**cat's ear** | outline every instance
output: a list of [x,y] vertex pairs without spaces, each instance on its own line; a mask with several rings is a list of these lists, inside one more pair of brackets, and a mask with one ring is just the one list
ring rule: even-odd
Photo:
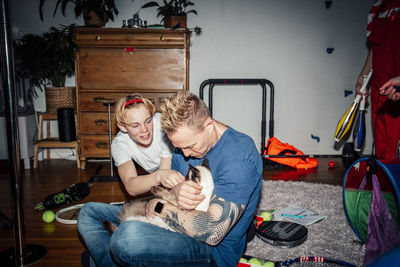
[[209,163],[208,159],[206,158],[205,158],[202,163],[202,167],[203,166],[210,170]]
[[193,178],[193,174],[198,170],[195,167],[190,164],[189,163],[189,168],[185,178],[185,180],[192,180]]

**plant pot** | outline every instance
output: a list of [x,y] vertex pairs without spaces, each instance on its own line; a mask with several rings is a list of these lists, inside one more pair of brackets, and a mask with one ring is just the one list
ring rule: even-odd
[[186,28],[187,26],[187,16],[167,16],[165,17],[164,18],[164,27],[167,28]]
[[102,21],[97,14],[95,12],[91,11],[89,13],[85,13],[83,17],[84,19],[85,26],[90,27],[104,27],[108,20],[106,13],[104,13],[104,17]]
[[57,114],[57,109],[62,108],[76,108],[76,94],[75,87],[46,87],[45,91],[46,99],[46,112],[48,113]]

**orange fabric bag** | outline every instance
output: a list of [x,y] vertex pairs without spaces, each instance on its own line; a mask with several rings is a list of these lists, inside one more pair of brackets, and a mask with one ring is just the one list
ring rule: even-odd
[[[304,153],[298,149],[291,145],[287,143],[283,143],[275,137],[271,137],[267,142],[266,147],[264,151],[264,156],[269,155],[277,155],[281,156],[286,155],[304,155]],[[306,157],[289,157],[285,158],[275,157],[277,158],[271,157],[265,157],[268,159],[275,162],[288,166],[299,169],[304,169],[313,168],[317,167],[318,163],[317,159],[304,156]]]

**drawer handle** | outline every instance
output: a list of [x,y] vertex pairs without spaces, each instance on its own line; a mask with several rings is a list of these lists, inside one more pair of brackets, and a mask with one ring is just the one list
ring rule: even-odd
[[103,103],[102,100],[103,102],[105,98],[103,97],[94,97],[93,100],[95,103]]
[[165,36],[163,34],[160,38],[161,41],[164,41],[165,40]]
[[108,147],[108,143],[106,142],[96,142],[96,147],[99,148],[106,149]]
[[96,41],[100,41],[101,39],[101,38],[98,34],[95,38]]
[[96,125],[97,125],[101,126],[106,125],[107,121],[107,120],[102,119],[98,119],[94,121]]

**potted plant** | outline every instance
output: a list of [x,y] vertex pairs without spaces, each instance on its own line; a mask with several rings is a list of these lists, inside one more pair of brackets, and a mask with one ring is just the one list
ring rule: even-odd
[[158,2],[152,1],[145,4],[140,8],[157,7],[157,17],[162,17],[161,23],[163,21],[166,28],[187,28],[187,14],[192,13],[197,15],[197,11],[193,9],[186,10],[194,6],[193,2],[186,0],[163,0],[163,4],[159,4]]
[[[37,96],[35,89],[39,88],[42,92],[45,88],[47,102],[52,100],[47,95],[52,90],[56,92],[57,96],[54,101],[59,101],[61,105],[65,101],[64,106],[73,106],[75,93],[73,87],[65,87],[66,78],[75,74],[75,57],[76,45],[74,41],[74,32],[75,24],[70,25],[61,25],[58,27],[52,27],[46,32],[40,35],[32,34],[26,34],[20,39],[16,41],[15,48],[15,58],[20,61],[20,68],[15,72],[21,77],[25,77],[30,79],[32,91]],[[66,96],[60,96],[62,91],[65,91]],[[48,107],[53,105],[45,105]]]
[[[74,7],[74,12],[77,19],[82,15],[86,26],[92,26],[103,27],[109,19],[114,21],[114,15],[118,15],[119,12],[115,4],[115,0],[57,0],[53,15],[55,16],[59,6],[63,15],[65,16],[66,7],[70,2]],[[39,11],[41,20],[43,20],[43,7],[45,0],[40,0]]]

